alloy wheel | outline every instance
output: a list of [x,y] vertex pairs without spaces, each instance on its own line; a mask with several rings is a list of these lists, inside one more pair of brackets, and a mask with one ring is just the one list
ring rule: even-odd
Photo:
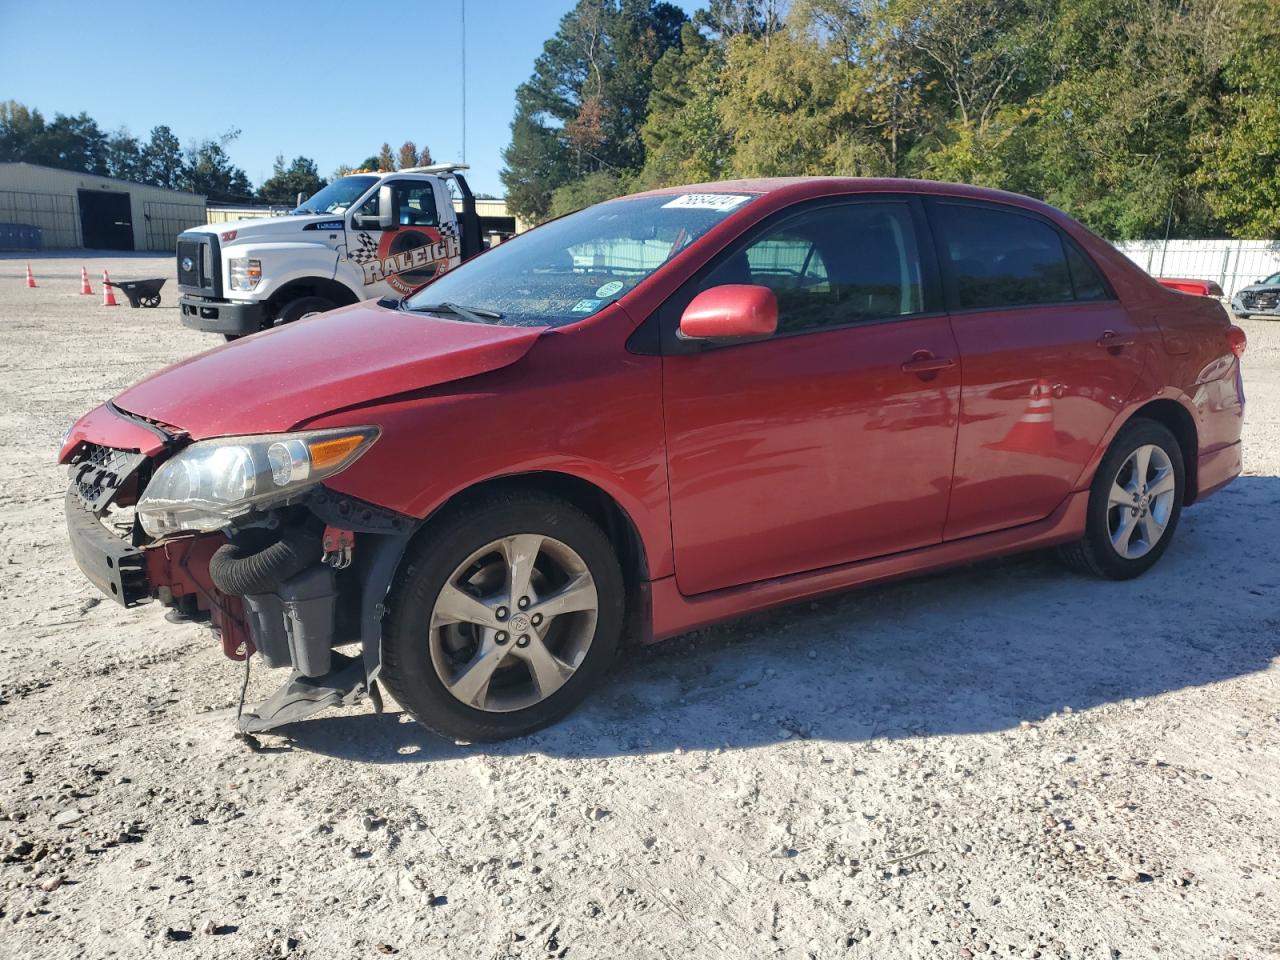
[[1140,558],[1150,552],[1164,535],[1172,516],[1176,494],[1176,478],[1171,460],[1163,448],[1154,444],[1145,444],[1138,447],[1123,461],[1112,483],[1108,499],[1107,524],[1112,547],[1120,557],[1131,560]]
[[556,539],[537,534],[516,534],[488,543],[459,564],[445,582],[434,603],[428,627],[431,662],[441,682],[456,699],[475,710],[506,712],[528,708],[550,697],[568,681],[583,662],[596,631],[600,603],[595,582],[585,562],[573,549]]

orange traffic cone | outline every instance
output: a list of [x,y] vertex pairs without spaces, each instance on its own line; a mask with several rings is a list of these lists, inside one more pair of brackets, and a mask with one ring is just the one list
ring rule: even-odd
[[1031,389],[1029,400],[1022,414],[1002,440],[988,444],[989,448],[1017,452],[1053,455],[1056,442],[1053,410],[1052,389],[1046,379],[1040,379]]
[[81,288],[80,295],[93,295],[86,267],[82,266]]
[[104,269],[103,274],[103,300],[102,305],[111,307],[118,306],[109,278],[108,271]]
[[29,263],[26,264],[26,275],[25,286],[28,288],[36,288],[37,284],[34,277]]

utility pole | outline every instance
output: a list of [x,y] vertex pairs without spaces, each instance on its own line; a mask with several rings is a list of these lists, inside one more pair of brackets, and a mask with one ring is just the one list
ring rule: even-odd
[[466,23],[465,8],[466,0],[460,0],[461,20],[461,59],[462,85],[461,98],[462,120],[462,151],[461,163],[466,164],[466,126],[467,104],[466,92],[467,80],[466,57]]

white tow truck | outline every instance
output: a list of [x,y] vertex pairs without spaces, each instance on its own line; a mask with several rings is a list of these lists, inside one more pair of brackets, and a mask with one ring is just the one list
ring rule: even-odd
[[[400,297],[479,252],[484,246],[475,200],[458,164],[440,164],[385,173],[358,173],[338,178],[284,216],[205,225],[182,232],[177,239],[177,271],[182,324],[231,339],[358,301],[389,296]],[[452,186],[460,197],[461,212],[455,212]]]

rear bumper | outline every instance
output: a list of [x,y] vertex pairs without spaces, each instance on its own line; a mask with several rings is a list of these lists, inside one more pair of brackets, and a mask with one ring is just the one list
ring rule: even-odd
[[1242,445],[1240,440],[1199,457],[1197,478],[1198,482],[1197,502],[1226,486],[1242,472]]
[[260,331],[266,318],[266,311],[263,304],[254,302],[238,302],[183,295],[179,301],[182,323],[187,327],[205,332],[239,336],[251,334]]

